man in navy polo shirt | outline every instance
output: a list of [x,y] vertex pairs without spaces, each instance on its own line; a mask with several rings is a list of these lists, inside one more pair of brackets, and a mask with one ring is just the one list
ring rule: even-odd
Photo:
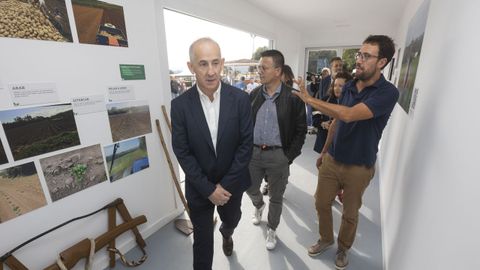
[[308,249],[309,256],[315,256],[321,253],[334,244],[334,237],[331,207],[338,190],[343,188],[344,192],[342,221],[337,239],[338,249],[336,254],[335,265],[337,269],[344,269],[348,266],[347,252],[351,247],[354,241],[358,220],[358,212],[362,204],[362,196],[374,174],[374,166],[380,138],[399,96],[397,88],[385,79],[381,72],[384,67],[390,62],[395,51],[393,40],[389,36],[377,35],[371,35],[364,42],[356,56],[356,79],[346,84],[343,89],[339,105],[328,103],[310,96],[304,86],[303,79],[296,82],[300,87],[300,92],[294,93],[306,103],[326,114],[334,118],[329,130],[326,143],[317,161],[319,171],[317,189],[315,195],[315,203],[319,220],[320,239]]

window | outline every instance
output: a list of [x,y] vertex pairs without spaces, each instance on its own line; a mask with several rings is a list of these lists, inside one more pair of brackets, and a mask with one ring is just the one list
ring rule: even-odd
[[320,74],[322,69],[326,67],[328,68],[329,67],[329,63],[331,59],[337,56],[337,54],[336,50],[313,50],[308,52],[308,62],[307,71],[311,73],[318,74]]
[[355,54],[359,49],[359,47],[338,47],[336,48],[327,48],[323,49],[311,48],[307,48],[306,56],[307,60],[307,65],[306,70],[311,73],[320,74],[321,70],[326,67],[329,68],[329,64],[331,59],[335,57],[340,56],[344,63],[344,70],[351,73],[355,66]]
[[247,81],[255,79],[257,75],[256,70],[256,66],[259,58],[258,55],[261,51],[272,48],[272,41],[268,39],[255,34],[242,31],[167,9],[164,9],[165,26],[169,68],[171,77],[172,95],[172,99],[193,85],[195,78],[190,72],[186,64],[189,60],[188,50],[192,42],[201,37],[210,37],[219,43],[222,51],[222,55],[225,59],[225,66],[222,80],[230,84],[235,85],[240,82],[242,77]]

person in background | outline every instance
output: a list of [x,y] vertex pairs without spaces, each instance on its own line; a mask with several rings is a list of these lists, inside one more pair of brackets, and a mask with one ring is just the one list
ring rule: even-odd
[[[333,119],[327,115],[317,111],[318,113],[313,116],[314,120],[314,126],[318,128],[317,136],[314,147],[314,152],[321,153],[327,137],[329,127]],[[346,82],[353,80],[350,74],[343,72],[339,72],[335,78],[331,88],[329,89],[328,94],[321,100],[334,104],[338,104],[340,100],[342,89]]]
[[184,93],[187,89],[186,83],[184,79],[182,78],[180,79],[179,80],[179,87],[180,85],[179,90],[180,90],[179,93],[180,95]]
[[179,83],[175,77],[176,76],[171,75],[170,77],[170,81],[171,91],[172,99],[178,97],[180,95],[181,87],[180,83]]
[[251,222],[255,225],[260,224],[262,214],[266,204],[260,191],[260,186],[263,178],[268,177],[269,191],[269,204],[266,243],[266,249],[271,250],[276,247],[276,229],[279,224],[283,203],[283,196],[288,182],[289,166],[300,153],[305,140],[306,126],[305,105],[300,99],[292,94],[293,89],[281,81],[284,69],[284,58],[281,52],[277,50],[268,50],[261,53],[258,71],[262,85],[251,92],[250,97],[253,112],[254,130],[254,144],[253,153],[249,168],[252,181],[252,186],[246,191],[256,209]]
[[326,142],[317,161],[319,169],[317,189],[315,195],[315,203],[319,220],[320,239],[308,249],[308,255],[313,256],[320,254],[334,244],[334,237],[332,215],[332,204],[339,189],[344,188],[344,195],[342,220],[337,239],[337,249],[335,263],[336,269],[345,269],[348,264],[347,252],[352,246],[355,238],[358,221],[359,210],[362,205],[362,196],[374,174],[374,170],[379,141],[392,111],[399,97],[399,93],[396,87],[385,79],[381,72],[384,67],[390,62],[395,52],[395,47],[393,41],[390,37],[382,35],[371,35],[365,39],[360,49],[355,56],[356,62],[356,79],[345,84],[339,105],[333,104],[311,97],[305,87],[303,81],[299,80],[300,92],[293,92],[305,102],[332,118]]
[[320,79],[322,80],[327,77],[330,76],[330,69],[326,67],[324,67],[321,71],[321,75],[320,73],[321,78]]
[[319,76],[316,74],[308,73],[308,76],[309,80],[307,79],[309,82],[307,88],[307,89],[312,96],[316,96],[320,87],[321,80],[321,76]]
[[[298,90],[298,86],[295,82],[295,77],[291,68],[289,65],[285,65],[284,68],[284,72],[282,77],[282,81],[289,86],[293,88]],[[306,105],[306,112],[307,130],[309,133],[313,130],[312,109],[310,105]],[[313,74],[311,77],[311,81],[307,88],[308,88],[311,95],[314,95],[318,89],[318,84],[316,78],[317,77]],[[263,194],[266,195],[265,193]]]
[[246,88],[246,92],[250,94],[251,92],[252,91],[260,85],[256,82],[255,77],[254,79],[253,77],[249,79],[249,83],[248,83]]
[[[335,57],[330,60],[330,69],[326,68],[323,68],[321,74],[322,79],[321,79],[319,88],[317,94],[312,94],[310,90],[309,93],[310,95],[318,99],[325,100],[330,95],[329,90],[333,88],[333,82],[337,73],[342,71],[343,67],[343,63],[341,57]],[[325,136],[317,126],[316,142],[314,148],[315,151],[318,152],[322,149],[317,146],[317,142],[325,142]],[[312,126],[313,124],[313,116],[317,116],[323,113],[316,109],[312,109]],[[307,108],[312,106],[307,103]],[[317,132],[320,131],[320,134]]]
[[288,86],[298,90],[298,85],[295,84],[296,87],[294,87],[294,83],[295,77],[291,68],[289,65],[284,65],[284,68],[282,78],[282,82],[286,84]]
[[330,61],[330,69],[331,75],[324,77],[322,75],[322,79],[320,83],[317,95],[311,95],[319,99],[321,99],[325,96],[327,95],[328,89],[330,89],[332,83],[337,73],[342,71],[343,67],[343,62],[341,58],[339,57],[333,57]]
[[235,87],[241,90],[246,90],[245,77],[243,76],[241,76],[240,81],[235,84]]
[[[314,126],[318,129],[315,144],[314,149],[317,153],[321,153],[326,140],[329,128],[333,120],[332,118],[318,111],[315,111],[319,113],[313,116]],[[347,81],[352,80],[352,76],[348,73],[342,72],[338,72],[335,78],[334,82],[329,90],[329,94],[322,99],[327,102],[334,104],[338,104],[340,99],[343,87]],[[343,204],[343,189],[339,189],[337,193],[338,199]]]
[[243,193],[251,184],[250,175],[248,165],[252,155],[253,141],[253,127],[250,102],[248,94],[231,86],[221,83],[221,74],[224,64],[219,45],[213,40],[209,38],[201,38],[192,43],[189,50],[190,60],[187,64],[190,70],[196,76],[196,84],[171,102],[172,136],[172,144],[174,152],[185,174],[185,185],[186,197],[194,230],[193,235],[193,269],[198,270],[212,270],[214,231],[213,214],[216,207],[222,223],[219,229],[223,237],[223,251],[226,256],[231,256],[233,251],[233,242],[232,235],[241,217],[241,202]]
[[[310,95],[314,96],[318,95],[321,81],[319,77],[315,74],[307,72],[308,78],[309,78],[307,88],[308,92],[309,91]],[[308,133],[310,134],[315,133],[313,126],[313,120],[312,118],[313,114],[312,108],[310,105],[306,104],[306,115],[307,119]]]
[[353,69],[352,72],[351,76],[352,74],[352,77],[355,77],[356,73],[356,69]]

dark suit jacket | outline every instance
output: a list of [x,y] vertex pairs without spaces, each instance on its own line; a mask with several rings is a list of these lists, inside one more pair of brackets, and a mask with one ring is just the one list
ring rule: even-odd
[[173,99],[171,103],[172,137],[173,150],[180,164],[186,175],[186,197],[190,204],[197,205],[206,204],[209,195],[216,189],[215,185],[219,183],[232,194],[238,194],[245,191],[251,184],[248,166],[252,154],[253,142],[253,128],[250,101],[247,93],[226,84],[222,83],[220,95],[220,107],[216,153],[214,149],[209,130],[200,101],[199,91],[195,85],[179,97]]
[[332,76],[330,75],[320,81],[320,83],[318,93],[316,97],[319,99],[321,99],[326,96],[327,96],[327,93],[332,81]]

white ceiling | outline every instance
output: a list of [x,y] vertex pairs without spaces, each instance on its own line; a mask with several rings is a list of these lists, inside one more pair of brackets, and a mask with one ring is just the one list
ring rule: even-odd
[[344,34],[362,32],[361,35],[364,36],[377,32],[391,32],[382,34],[391,34],[395,31],[406,5],[409,2],[405,0],[245,0],[265,12],[283,21],[301,33],[305,40],[309,40],[312,35],[322,35],[322,33],[340,32]]

